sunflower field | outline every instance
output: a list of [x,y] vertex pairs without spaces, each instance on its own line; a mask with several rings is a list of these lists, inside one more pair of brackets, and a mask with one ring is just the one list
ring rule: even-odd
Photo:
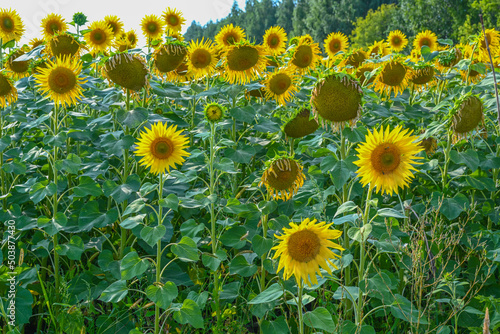
[[124,29],[124,23],[117,16],[107,16],[101,21],[89,22],[83,13],[74,14],[71,24],[54,12],[40,21],[40,36],[24,46],[19,42],[25,30],[22,18],[14,9],[0,9],[0,224],[2,233],[0,279],[0,321],[2,333],[91,333],[95,334],[184,333],[260,333],[265,334],[312,333],[498,333],[500,329],[500,145],[500,106],[496,84],[500,69],[500,31],[484,28],[462,45],[425,30],[411,37],[396,29],[368,48],[352,48],[346,35],[334,31],[323,41],[316,41],[309,35],[290,37],[279,25],[269,28],[258,45],[238,26],[226,24],[212,40],[185,41],[180,30],[185,21],[181,12],[168,7],[162,14],[145,16],[137,30],[147,39],[142,46],[137,31]]

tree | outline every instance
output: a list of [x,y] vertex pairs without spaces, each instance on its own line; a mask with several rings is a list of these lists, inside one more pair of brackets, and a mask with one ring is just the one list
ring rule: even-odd
[[284,29],[289,36],[293,30],[293,14],[295,6],[294,0],[283,0],[278,6],[276,14],[276,20],[277,18],[276,24]]
[[293,31],[292,35],[295,36],[300,36],[307,33],[306,19],[309,8],[308,1],[304,0],[298,0],[297,4],[295,7],[293,14]]
[[374,11],[369,9],[367,16],[358,18],[355,24],[350,38],[353,45],[357,47],[365,47],[374,42],[385,38],[391,30],[399,29],[394,25],[394,19],[398,10],[397,6],[393,4],[388,5],[384,4]]

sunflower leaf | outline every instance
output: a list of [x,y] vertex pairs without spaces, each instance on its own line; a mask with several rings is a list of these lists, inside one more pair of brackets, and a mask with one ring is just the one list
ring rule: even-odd
[[274,301],[278,299],[282,296],[284,292],[282,287],[281,287],[279,283],[275,283],[254,298],[247,303],[250,304],[257,304],[268,303]]
[[306,312],[304,315],[304,323],[309,327],[316,329],[320,329],[330,333],[335,330],[335,324],[333,320],[330,312],[325,308],[321,307],[317,307],[317,308],[310,312]]

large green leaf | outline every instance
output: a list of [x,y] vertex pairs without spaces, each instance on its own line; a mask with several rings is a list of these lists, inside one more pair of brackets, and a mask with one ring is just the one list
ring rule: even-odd
[[272,321],[264,320],[261,327],[263,334],[286,334],[290,333],[290,329],[289,329],[285,319],[282,315],[276,319]]
[[127,285],[125,280],[120,280],[113,283],[104,290],[101,295],[99,299],[105,302],[112,302],[116,303],[123,299],[128,293]]
[[79,179],[79,185],[73,188],[73,195],[76,197],[84,197],[88,195],[90,195],[96,197],[102,194],[102,191],[98,183],[93,179],[87,176],[81,176]]
[[278,299],[283,295],[284,291],[280,284],[276,283],[275,283],[254,298],[247,303],[250,304],[257,304],[268,303]]
[[146,292],[147,297],[162,309],[167,309],[175,298],[176,298],[178,294],[178,290],[176,285],[172,282],[166,282],[163,286],[159,284],[157,285],[151,285],[147,287]]
[[140,234],[141,239],[142,239],[152,247],[166,234],[166,227],[163,225],[159,225],[154,227],[144,226]]
[[66,256],[71,260],[80,260],[81,256],[85,249],[84,244],[81,238],[77,235],[73,235],[70,240],[67,244],[61,244],[56,247],[56,251],[61,255]]
[[264,255],[268,253],[272,247],[273,243],[272,239],[264,238],[260,235],[256,234],[252,239],[252,248],[259,257]]
[[312,311],[304,313],[304,323],[309,327],[316,329],[320,329],[332,333],[335,329],[335,324],[329,311],[325,308],[321,307],[318,307]]
[[171,246],[172,253],[179,257],[182,261],[189,262],[198,261],[199,255],[198,249],[196,243],[190,238],[186,236],[183,236],[180,242],[175,244]]
[[230,274],[232,275],[237,274],[243,277],[248,277],[254,275],[257,271],[258,270],[257,266],[253,264],[249,264],[246,258],[242,255],[238,255],[231,261],[229,269],[230,269]]
[[141,260],[137,253],[138,252],[133,251],[124,256],[121,262],[120,266],[121,276],[122,280],[128,280],[143,274],[148,268],[148,261],[145,259]]
[[37,204],[47,196],[51,196],[55,194],[56,192],[57,186],[52,182],[48,183],[50,182],[47,180],[43,180],[45,181],[38,182],[33,185],[30,190],[29,195],[34,204]]
[[189,299],[185,299],[182,305],[179,309],[174,312],[174,318],[178,323],[183,324],[189,324],[196,328],[204,328],[204,321],[199,307],[195,301]]
[[98,202],[94,201],[90,201],[83,206],[80,210],[78,221],[78,225],[81,232],[89,231],[93,228],[102,228],[107,226],[115,222],[118,218],[118,212],[116,208],[113,208],[109,210],[101,212],[99,208]]

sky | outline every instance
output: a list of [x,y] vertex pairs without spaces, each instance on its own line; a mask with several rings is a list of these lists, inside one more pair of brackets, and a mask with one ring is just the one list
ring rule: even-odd
[[[126,30],[134,29],[141,37],[140,42],[145,43],[140,26],[140,22],[145,15],[153,14],[160,16],[167,7],[175,8],[182,13],[186,21],[183,27],[183,34],[194,20],[203,25],[211,20],[215,21],[229,15],[234,0],[184,0],[180,1],[164,0],[141,0],[137,1],[117,0],[0,0],[0,9],[5,8],[15,9],[20,16],[25,26],[25,35],[20,42],[26,45],[33,37],[41,37],[40,21],[48,14],[52,13],[61,14],[67,22],[71,22],[73,14],[77,12],[83,12],[88,18],[89,23],[96,20],[101,20],[107,15],[117,15],[123,22]],[[244,9],[246,0],[237,0],[240,9]],[[69,30],[74,32],[71,25]]]

